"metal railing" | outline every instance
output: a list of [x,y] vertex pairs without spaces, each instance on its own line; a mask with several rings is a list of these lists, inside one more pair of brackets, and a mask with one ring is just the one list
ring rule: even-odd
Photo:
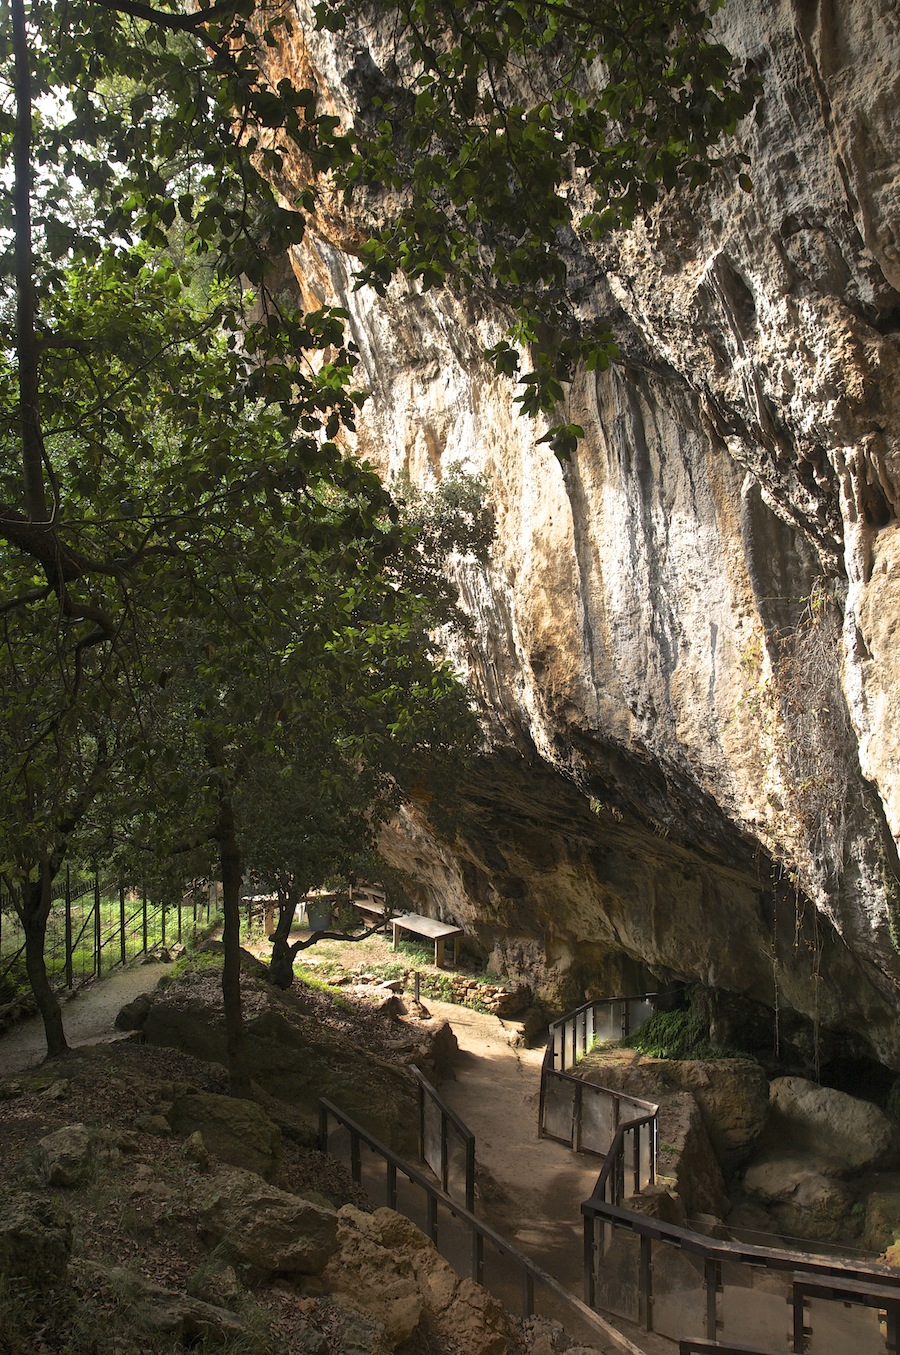
[[586,1303],[677,1341],[693,1329],[711,1344],[697,1346],[697,1350],[776,1355],[792,1352],[823,1355],[852,1350],[855,1355],[897,1355],[900,1308],[900,1273],[779,1249],[713,1239],[624,1208],[613,1200],[608,1180],[617,1173],[622,1144],[620,1139],[611,1151],[591,1198],[580,1206],[584,1221],[584,1293]]
[[725,1344],[700,1338],[683,1338],[679,1343],[679,1355],[715,1355],[715,1351],[720,1355],[780,1355],[780,1353],[744,1345]]
[[[556,1140],[577,1151],[607,1156],[616,1142],[621,1127],[635,1126],[626,1143],[633,1146],[631,1179],[636,1191],[655,1180],[656,1145],[656,1104],[581,1080],[569,1072],[597,1040],[623,1038],[644,1023],[653,1013],[655,995],[636,996],[588,1002],[551,1025],[542,1067],[539,1110],[539,1136]],[[623,1167],[613,1180],[623,1184],[628,1176],[623,1159]]]
[[587,1305],[490,1227],[372,1135],[327,1099],[319,1100],[319,1150],[331,1152],[330,1121],[349,1136],[348,1149],[352,1179],[372,1192],[373,1184],[363,1173],[363,1148],[367,1149],[384,1169],[383,1185],[386,1206],[414,1219],[455,1269],[491,1290],[509,1308],[511,1292],[516,1296],[523,1319],[539,1314],[566,1321],[572,1331],[584,1333],[589,1340],[601,1337],[623,1351],[636,1352],[636,1348]]
[[[166,946],[210,922],[211,907],[208,888],[201,897],[181,899],[168,905],[149,899],[146,889],[96,877],[85,881],[67,870],[52,902],[46,928],[44,957],[50,983],[57,989],[71,989],[137,957],[155,945]],[[21,991],[28,991],[24,973],[24,932],[12,901],[0,896],[0,1003],[20,1001]]]
[[410,1068],[418,1084],[419,1154],[435,1174],[444,1192],[453,1196],[461,1191],[466,1209],[474,1213],[475,1187],[475,1135],[450,1108],[432,1085],[416,1067]]
[[[569,1072],[598,1039],[620,1039],[645,1021],[653,1009],[650,996],[589,1002],[552,1025],[542,1070],[539,1132],[579,1150],[605,1153],[605,1160],[592,1195],[581,1207],[584,1223],[584,1296],[587,1307],[604,1311],[681,1342],[682,1354],[718,1351],[722,1355],[782,1355],[786,1352],[823,1355],[852,1350],[855,1355],[900,1355],[900,1273],[784,1249],[720,1241],[624,1208],[622,1201],[655,1181],[658,1106],[583,1082]],[[684,1337],[692,1330],[704,1336]]]

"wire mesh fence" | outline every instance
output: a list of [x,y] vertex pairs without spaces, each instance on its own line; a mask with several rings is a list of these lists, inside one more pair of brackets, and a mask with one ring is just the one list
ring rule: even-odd
[[[219,910],[219,890],[215,883],[194,889],[173,903],[149,899],[146,888],[98,876],[87,877],[67,871],[52,902],[46,930],[45,963],[52,986],[71,989],[156,947],[189,942],[197,932],[210,926]],[[0,891],[0,1005],[11,1001],[28,988],[25,966],[25,936],[12,899]]]

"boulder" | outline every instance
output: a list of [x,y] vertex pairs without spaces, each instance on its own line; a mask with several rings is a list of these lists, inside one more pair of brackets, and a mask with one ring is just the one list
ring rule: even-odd
[[882,1252],[892,1247],[900,1236],[900,1174],[891,1173],[876,1175],[866,1182],[865,1213],[862,1241],[863,1246],[870,1250]]
[[91,1169],[94,1156],[94,1147],[91,1131],[83,1123],[63,1127],[41,1139],[38,1144],[39,1164],[43,1178],[48,1185],[70,1187],[80,1185],[87,1177]]
[[410,1062],[434,1082],[439,1083],[454,1076],[454,1068],[459,1056],[459,1045],[455,1034],[448,1020],[430,1019],[417,1024],[410,1030],[415,1046]]
[[780,1152],[790,1149],[813,1155],[827,1165],[823,1169],[828,1174],[851,1173],[893,1164],[897,1157],[897,1128],[880,1109],[871,1103],[797,1077],[784,1077],[773,1080],[770,1086],[770,1110],[764,1140],[766,1146],[777,1146]]
[[657,1178],[661,1184],[671,1186],[679,1197],[688,1216],[703,1213],[721,1217],[727,1208],[727,1196],[722,1172],[712,1146],[700,1107],[692,1095],[686,1091],[668,1094],[660,1104],[658,1123],[659,1140]]
[[152,995],[145,992],[123,1006],[118,1013],[114,1022],[116,1029],[127,1031],[136,1031],[141,1029],[145,1023],[153,1001]]
[[72,1248],[73,1226],[71,1214],[59,1201],[23,1192],[12,1191],[0,1193],[0,1275],[25,1278],[36,1284],[58,1280],[65,1276]]
[[281,1158],[281,1134],[277,1127],[259,1106],[248,1100],[210,1093],[190,1092],[175,1097],[166,1115],[167,1123],[178,1137],[187,1137],[199,1133],[207,1150],[225,1163],[252,1171],[269,1180],[275,1173]]
[[223,1246],[229,1258],[263,1272],[294,1272],[309,1275],[319,1275],[337,1247],[337,1217],[333,1211],[267,1184],[257,1175],[246,1170],[230,1169],[219,1174],[202,1193],[198,1201],[203,1231]]
[[842,1181],[820,1171],[818,1158],[800,1154],[778,1154],[773,1152],[757,1160],[748,1170],[744,1179],[744,1187],[748,1195],[761,1201],[772,1215],[780,1232],[789,1238],[835,1241],[847,1240],[855,1231],[852,1213],[853,1199],[848,1186]]
[[334,1299],[329,1297],[318,1304],[319,1311],[324,1310],[325,1316],[324,1324],[333,1338],[329,1343],[324,1337],[319,1337],[321,1344],[317,1347],[310,1344],[295,1351],[292,1344],[291,1355],[342,1355],[392,1355],[394,1344],[382,1325]]
[[383,1207],[370,1214],[346,1205],[338,1213],[339,1250],[331,1259],[322,1276],[331,1293],[381,1326],[395,1345],[410,1338],[424,1318],[439,1344],[450,1343],[462,1355],[505,1355],[514,1344],[510,1320],[499,1302],[482,1287],[470,1279],[461,1279],[422,1231],[407,1218]]

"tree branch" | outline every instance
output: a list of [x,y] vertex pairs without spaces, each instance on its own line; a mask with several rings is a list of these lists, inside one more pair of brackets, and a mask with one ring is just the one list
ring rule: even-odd
[[204,26],[223,18],[235,18],[239,6],[232,0],[224,0],[207,8],[201,8],[189,13],[173,13],[158,9],[139,0],[94,0],[101,8],[130,15],[142,19],[173,31],[181,31],[195,33]]

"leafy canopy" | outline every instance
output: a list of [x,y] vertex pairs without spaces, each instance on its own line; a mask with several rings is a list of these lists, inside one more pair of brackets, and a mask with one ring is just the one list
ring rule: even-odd
[[[552,414],[577,361],[604,368],[618,349],[603,323],[586,321],[577,304],[584,263],[575,250],[626,226],[675,184],[700,185],[727,162],[749,188],[740,153],[727,160],[717,145],[751,107],[755,84],[739,78],[728,51],[711,37],[710,7],[692,0],[416,0],[323,0],[314,7],[318,25],[337,34],[338,50],[354,76],[359,105],[350,160],[337,168],[349,202],[358,204],[373,232],[362,247],[362,280],[382,290],[398,268],[419,279],[424,289],[449,283],[486,291],[513,311],[509,337],[489,352],[498,370],[514,377],[520,373],[519,345],[529,347],[534,365],[519,376],[521,408],[528,414]],[[375,66],[362,63],[344,36],[360,26],[375,36]],[[546,436],[557,453],[567,455],[579,433],[561,425]]]

